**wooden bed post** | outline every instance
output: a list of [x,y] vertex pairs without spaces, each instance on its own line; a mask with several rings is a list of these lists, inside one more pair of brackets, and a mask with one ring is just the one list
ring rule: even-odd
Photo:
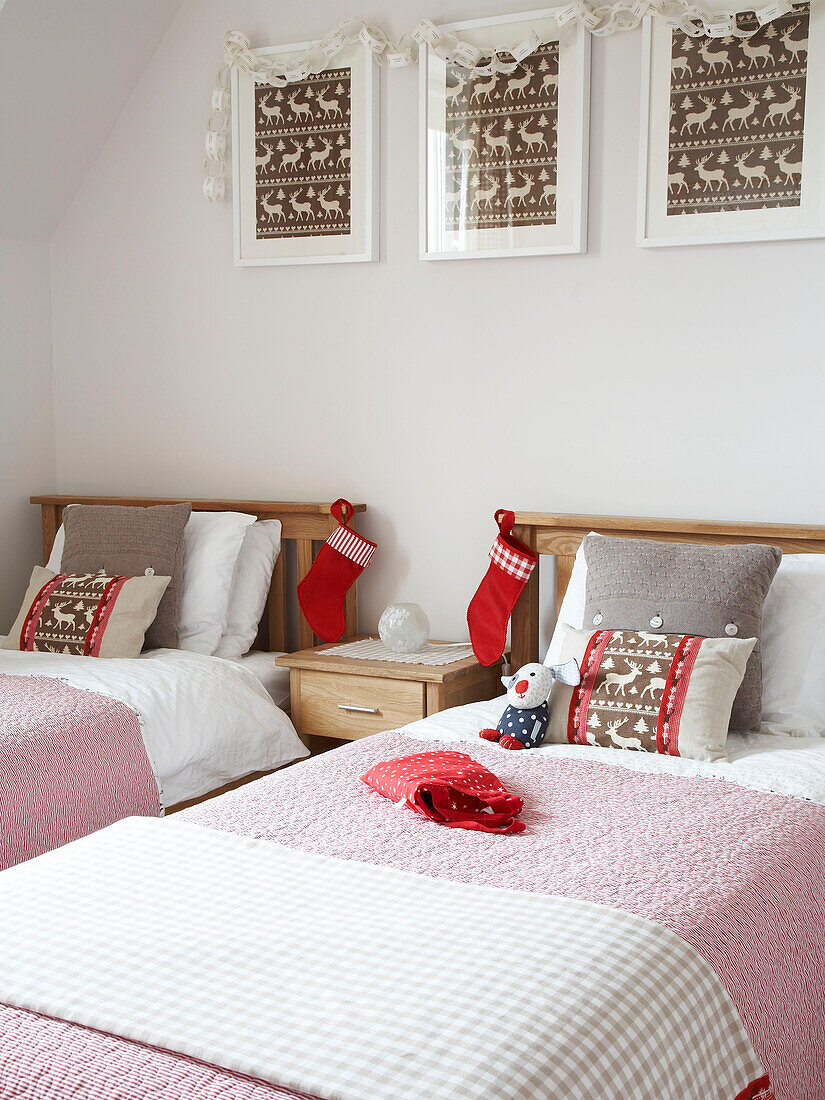
[[56,535],[62,520],[62,506],[55,504],[43,504],[42,509],[42,529],[43,561],[44,567],[49,559]]
[[[526,584],[514,608],[511,619],[511,667],[514,671],[527,663],[539,661],[539,566],[537,565]],[[512,534],[535,552],[536,546],[536,538],[534,529],[524,526],[515,526]]]

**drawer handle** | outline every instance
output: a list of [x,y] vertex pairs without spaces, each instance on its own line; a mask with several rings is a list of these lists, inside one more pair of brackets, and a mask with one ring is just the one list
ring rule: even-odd
[[338,704],[338,709],[343,711],[376,715],[380,713],[379,709],[362,706],[346,704]]

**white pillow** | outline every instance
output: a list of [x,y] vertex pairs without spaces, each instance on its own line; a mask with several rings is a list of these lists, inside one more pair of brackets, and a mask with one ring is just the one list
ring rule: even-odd
[[762,730],[766,732],[816,736],[825,735],[825,554],[794,554],[783,557],[764,603],[762,633],[763,696]]
[[[825,554],[788,554],[783,556],[765,601],[762,626],[763,703],[762,731],[812,737],[825,735],[825,587]],[[563,624],[582,629],[585,604],[587,567],[582,545],[575,556],[574,565],[544,664],[558,664],[564,635]]]
[[558,610],[557,620],[544,663],[546,665],[559,664],[563,643],[567,632],[563,628],[563,624],[579,629],[583,628],[583,618],[586,601],[585,597],[587,566],[582,543],[579,547],[575,556],[574,564],[561,606]]
[[277,520],[262,520],[246,528],[241,548],[236,562],[227,611],[226,626],[214,655],[230,659],[239,659],[249,651],[255,639],[268,595],[275,563],[279,555],[282,524]]
[[65,534],[62,522],[56,534],[50,555],[47,563],[46,568],[55,573],[59,573],[65,541]]
[[193,512],[184,530],[182,597],[179,624],[180,649],[212,655],[217,648],[226,625],[229,599],[235,567],[247,528],[256,521],[256,516],[234,512]]

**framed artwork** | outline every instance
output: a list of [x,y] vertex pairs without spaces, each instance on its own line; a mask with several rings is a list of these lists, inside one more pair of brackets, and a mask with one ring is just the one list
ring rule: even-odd
[[[236,265],[267,265],[369,261],[378,259],[378,79],[370,51],[359,43],[343,50],[327,70],[279,88],[255,82],[249,74],[233,68],[232,83],[233,196],[235,261]],[[253,51],[259,54],[283,56],[284,60],[312,48],[313,42]]]
[[530,30],[549,41],[522,59],[513,73],[469,77],[467,70],[444,61],[422,44],[420,56],[420,254],[422,259],[453,259],[585,252],[586,240],[590,35],[574,21],[559,29],[552,9],[449,25],[443,28],[484,51],[523,40]]
[[[638,242],[642,246],[683,245],[825,236],[825,6],[800,2],[792,11],[760,27],[749,39],[730,36],[692,38],[648,17],[645,22]],[[752,15],[738,17],[741,29],[758,25]]]

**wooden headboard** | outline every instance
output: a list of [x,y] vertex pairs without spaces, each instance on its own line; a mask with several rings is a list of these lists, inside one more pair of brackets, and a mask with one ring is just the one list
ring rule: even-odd
[[[317,503],[235,500],[206,500],[183,498],[143,498],[55,495],[31,496],[31,503],[41,506],[44,562],[47,562],[65,507],[70,504],[137,506],[143,507],[190,502],[196,511],[237,511],[255,515],[259,519],[279,519],[282,524],[282,547],[273,575],[268,598],[257,641],[258,648],[270,651],[288,651],[290,607],[297,609],[297,649],[309,648],[315,644],[313,632],[297,605],[297,600],[287,600],[287,570],[293,554],[298,582],[306,575],[320,546],[338,524],[331,512],[331,503]],[[346,627],[344,638],[354,636],[357,629],[356,584],[348,592],[345,602]],[[365,504],[353,504],[354,513],[365,512]]]
[[[570,578],[576,552],[584,537],[591,531],[606,535],[706,544],[765,543],[778,546],[784,553],[825,553],[825,526],[801,526],[785,524],[729,523],[687,520],[516,512],[513,534],[540,555],[550,555],[556,558],[556,607],[559,608]],[[539,570],[535,568],[514,609],[511,622],[511,665],[515,669],[528,662],[541,660],[539,626],[541,606]]]

